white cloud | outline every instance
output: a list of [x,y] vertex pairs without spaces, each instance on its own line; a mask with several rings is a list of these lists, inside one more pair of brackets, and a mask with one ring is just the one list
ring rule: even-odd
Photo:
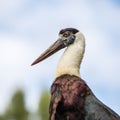
[[6,17],[12,14],[10,13],[15,13],[16,11],[17,10],[23,5],[26,3],[26,0],[14,0],[8,1],[10,0],[0,0],[0,14],[1,16],[0,17],[3,18],[8,18]]
[[[32,60],[30,57],[33,49],[35,52],[35,48],[31,45],[29,43],[21,42],[23,38],[18,38],[13,36],[9,36],[7,37],[3,35],[1,37],[0,35],[0,40],[3,40],[1,41],[0,42],[0,56],[1,54],[0,61],[1,59],[0,66],[1,66],[0,69],[1,76],[0,77],[0,91],[2,91],[2,92],[0,96],[0,106],[5,106],[8,101],[15,90],[16,89],[23,87],[27,89],[29,89],[31,86],[32,83],[33,85],[34,86],[33,81],[36,81],[36,74],[31,74],[31,68],[30,63],[31,65]],[[3,107],[1,107],[0,111],[4,110],[3,109]],[[33,88],[34,91],[34,87]]]

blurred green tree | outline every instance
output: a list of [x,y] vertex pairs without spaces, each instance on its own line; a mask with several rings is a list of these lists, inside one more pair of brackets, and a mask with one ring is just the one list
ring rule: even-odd
[[5,120],[3,115],[0,115],[0,120]]
[[22,90],[17,90],[13,96],[11,102],[6,110],[5,115],[4,116],[5,120],[27,120],[28,118],[28,112],[25,107],[24,94]]
[[50,93],[48,91],[44,91],[41,96],[40,99],[38,109],[38,113],[40,116],[42,120],[48,120],[49,118],[49,109],[50,97]]

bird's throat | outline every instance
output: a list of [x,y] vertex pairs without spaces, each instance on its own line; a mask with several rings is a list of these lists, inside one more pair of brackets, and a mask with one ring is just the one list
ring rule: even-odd
[[[85,44],[84,40],[78,40],[80,41],[75,41],[77,42],[71,45],[66,49],[59,62],[57,68],[56,74],[56,78],[62,75],[66,74],[78,76],[80,77],[80,71],[79,73],[80,66],[83,56],[85,48]],[[80,39],[79,37],[78,39]]]

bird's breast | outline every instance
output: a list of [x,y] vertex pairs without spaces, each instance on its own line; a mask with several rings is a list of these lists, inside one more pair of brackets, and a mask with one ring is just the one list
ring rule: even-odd
[[[80,114],[80,113],[83,114],[84,114],[84,102],[86,94],[88,94],[88,90],[89,91],[87,86],[86,86],[85,82],[78,77],[69,75],[64,75],[60,77],[55,80],[51,88],[51,95],[52,93],[51,102],[50,108],[51,112],[50,111],[51,115],[53,111],[56,111],[55,116],[58,117],[56,116],[61,116],[68,117],[68,116],[74,119],[74,117]],[[80,115],[82,116],[84,115]]]

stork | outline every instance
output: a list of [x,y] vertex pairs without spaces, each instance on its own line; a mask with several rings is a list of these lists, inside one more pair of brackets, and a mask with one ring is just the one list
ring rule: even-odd
[[49,119],[52,120],[120,120],[120,116],[111,109],[105,105],[99,100],[97,98],[86,83],[81,77],[80,72],[80,67],[82,59],[84,54],[85,48],[85,38],[83,34],[78,30],[74,28],[66,28],[61,30],[60,31],[58,40],[53,44],[35,60],[32,64],[32,65],[36,64],[50,56],[61,49],[66,47],[66,49],[59,62],[57,68],[56,72],[55,79],[51,87],[51,98],[49,110],[50,115]]

